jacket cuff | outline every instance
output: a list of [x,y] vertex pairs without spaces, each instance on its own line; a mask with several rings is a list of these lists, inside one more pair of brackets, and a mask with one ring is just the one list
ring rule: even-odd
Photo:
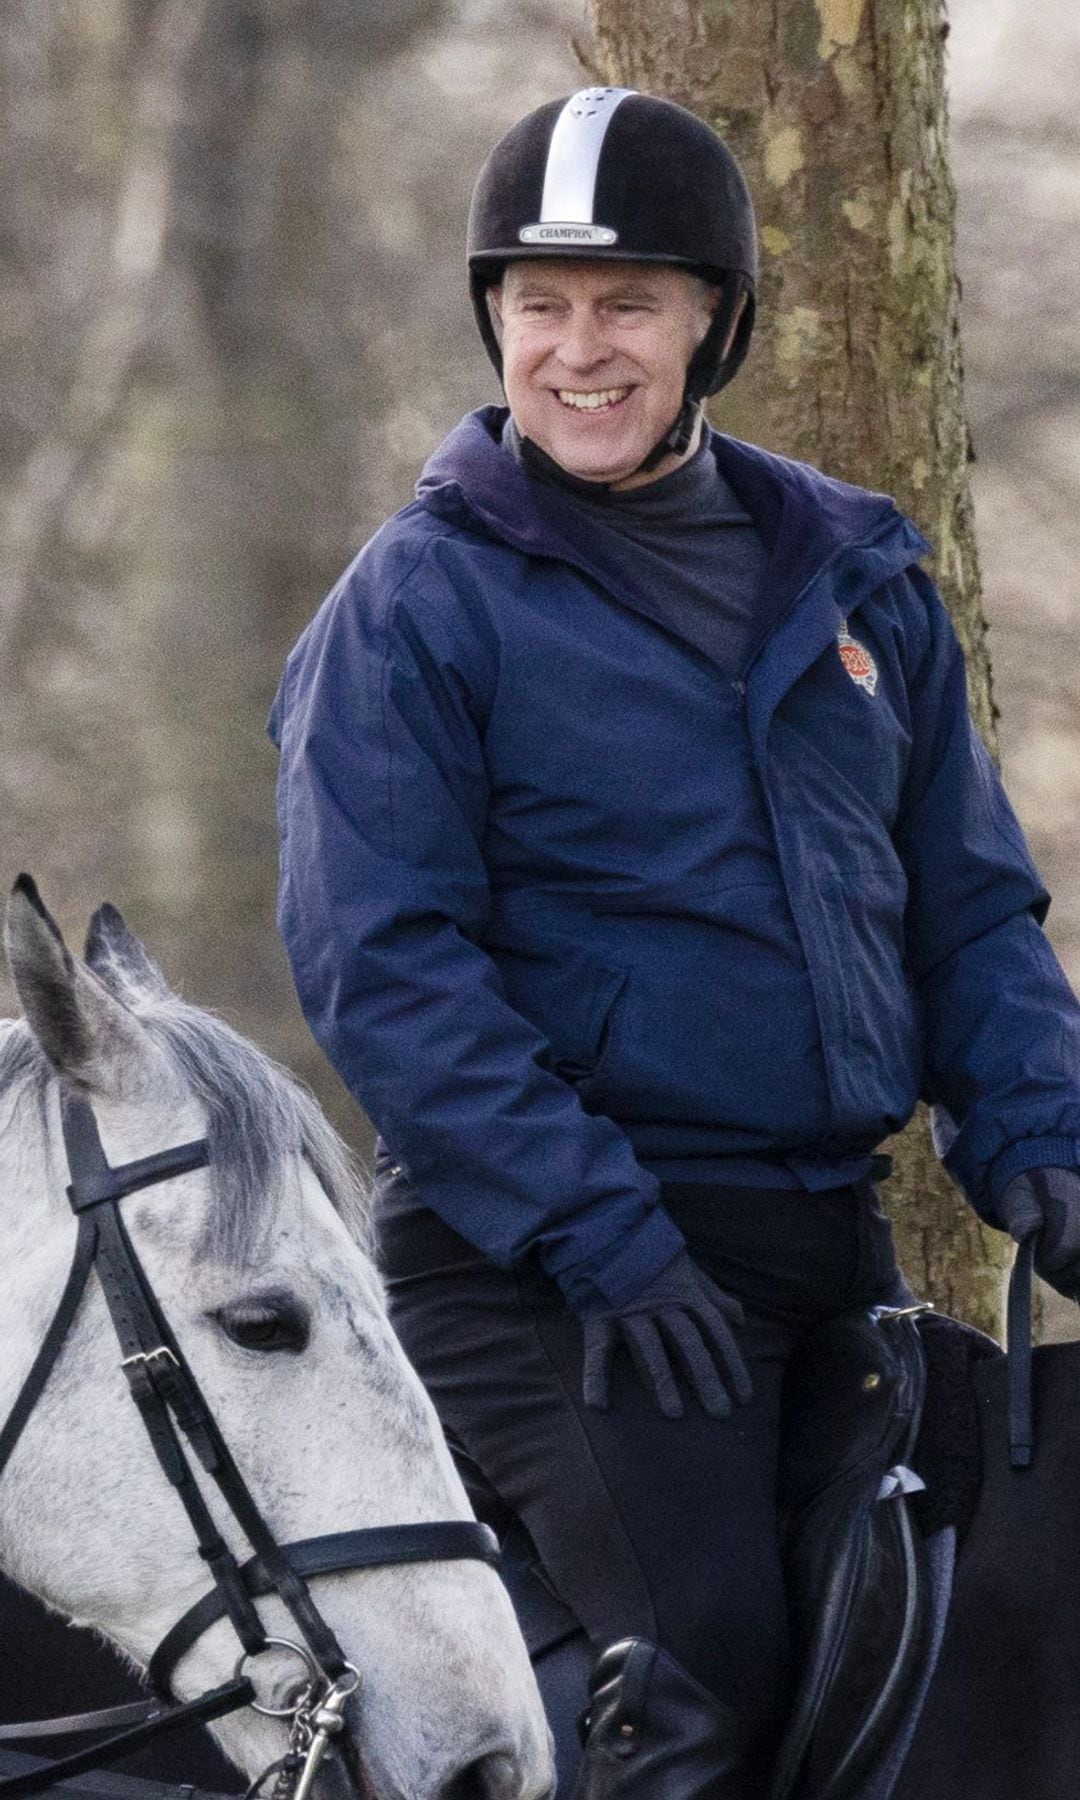
[[1049,1136],[1021,1140],[1013,1144],[999,1154],[992,1164],[985,1185],[991,1206],[995,1210],[1002,1193],[1014,1177],[1033,1169],[1055,1167],[1071,1168],[1080,1166],[1080,1138],[1065,1136]]
[[629,1237],[619,1243],[613,1254],[601,1261],[593,1260],[559,1271],[556,1277],[568,1301],[577,1310],[584,1311],[606,1304],[617,1307],[634,1297],[685,1248],[685,1239],[661,1205],[654,1205]]

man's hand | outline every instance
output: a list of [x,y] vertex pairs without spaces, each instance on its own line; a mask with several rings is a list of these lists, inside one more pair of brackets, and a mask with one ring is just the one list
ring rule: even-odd
[[730,1326],[744,1322],[741,1305],[715,1286],[683,1249],[643,1290],[620,1306],[584,1314],[585,1347],[583,1394],[586,1407],[607,1410],[611,1362],[621,1343],[628,1350],[639,1377],[664,1417],[679,1418],[685,1411],[679,1385],[680,1375],[710,1417],[723,1418],[752,1395],[750,1379]]
[[1023,1172],[1009,1183],[996,1206],[1003,1225],[1018,1242],[1035,1234],[1035,1268],[1039,1275],[1065,1297],[1080,1301],[1080,1169],[1051,1167]]

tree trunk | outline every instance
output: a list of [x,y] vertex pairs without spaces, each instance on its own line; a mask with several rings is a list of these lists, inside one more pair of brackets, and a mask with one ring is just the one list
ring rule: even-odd
[[[588,0],[589,37],[575,47],[593,79],[665,94],[714,124],[741,160],[757,202],[762,254],[757,337],[747,367],[715,408],[722,428],[817,465],[837,477],[892,493],[934,544],[932,567],[967,655],[972,712],[992,749],[995,719],[973,526],[954,258],[954,193],[947,163],[942,0]],[[887,1192],[905,1268],[918,1292],[986,1329],[998,1330],[1004,1239],[980,1226],[936,1161],[923,1117],[893,1144],[897,1172]]]

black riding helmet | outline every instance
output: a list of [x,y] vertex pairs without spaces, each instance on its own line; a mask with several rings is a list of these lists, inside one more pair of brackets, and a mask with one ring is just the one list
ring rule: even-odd
[[[467,253],[473,307],[486,349],[501,379],[502,359],[488,304],[488,293],[512,259],[553,257],[625,260],[680,266],[722,286],[722,297],[707,334],[689,364],[681,412],[640,467],[649,469],[670,452],[681,454],[690,442],[699,402],[729,382],[746,356],[753,328],[757,257],[753,204],[744,177],[731,151],[701,119],[668,101],[620,88],[592,87],[540,107],[513,127],[494,148],[475,183],[468,224]],[[721,351],[744,294],[747,301],[729,354]]]

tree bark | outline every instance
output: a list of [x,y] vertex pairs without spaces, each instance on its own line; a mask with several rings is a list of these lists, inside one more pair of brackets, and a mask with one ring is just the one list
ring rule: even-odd
[[[758,207],[762,257],[756,341],[746,368],[715,408],[716,422],[728,431],[815,464],[837,477],[892,493],[934,544],[931,566],[966,652],[972,713],[993,751],[995,717],[968,476],[971,449],[964,413],[954,245],[954,194],[947,158],[943,0],[587,0],[588,35],[574,47],[593,79],[666,95],[709,120],[731,145],[747,174]],[[886,1192],[904,1265],[917,1291],[986,1330],[998,1331],[1005,1239],[983,1228],[940,1168],[922,1116],[892,1145],[897,1171]]]

